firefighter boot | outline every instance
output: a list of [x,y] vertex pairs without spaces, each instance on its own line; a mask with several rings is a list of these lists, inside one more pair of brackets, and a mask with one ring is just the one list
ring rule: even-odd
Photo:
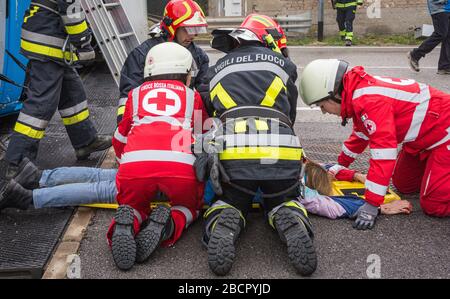
[[141,263],[148,259],[149,257],[163,241],[168,239],[172,236],[174,229],[174,224],[171,216],[171,212],[169,208],[165,206],[157,206],[151,213],[146,223],[142,229],[136,237],[137,252],[136,257],[136,262]]
[[317,259],[315,250],[312,239],[313,239],[312,226],[308,219],[306,210],[297,202],[291,201],[276,208],[269,215],[269,223],[274,226],[278,233],[282,242],[286,244],[289,258],[292,263],[299,274],[303,276],[309,276],[316,270],[317,264]]
[[221,276],[228,274],[232,267],[235,256],[235,244],[245,224],[245,220],[239,210],[229,205],[224,205],[220,206],[213,206],[205,213],[206,225],[204,240],[207,244],[208,260],[209,267],[216,275]]
[[127,205],[119,206],[119,207],[114,217],[115,224],[113,230],[112,237],[112,241],[111,245],[113,258],[117,266],[122,270],[127,270],[131,268],[134,264],[136,259],[136,244],[134,236],[134,230],[133,226],[135,217],[133,208]]
[[104,150],[107,149],[112,146],[112,138],[109,136],[97,136],[97,138],[90,144],[89,145],[75,150],[77,159],[80,160],[86,160],[89,156],[91,153]]
[[8,184],[3,187],[0,193],[0,210],[7,208],[15,208],[23,210],[27,210],[29,206],[33,204],[33,197],[32,191],[24,188],[14,180],[10,180]]
[[39,182],[41,178],[43,171],[39,170],[34,164],[31,160],[26,157],[24,157],[18,166],[17,172],[13,178],[19,184],[26,189],[30,189],[31,190],[35,189],[39,187]]

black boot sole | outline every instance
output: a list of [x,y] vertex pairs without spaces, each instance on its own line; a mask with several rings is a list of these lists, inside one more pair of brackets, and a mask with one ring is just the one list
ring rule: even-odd
[[161,242],[162,238],[163,231],[169,221],[171,221],[171,212],[169,208],[163,206],[159,206],[153,210],[149,217],[149,221],[147,226],[139,232],[136,238],[137,250],[136,258],[136,262],[141,263],[148,259],[150,256],[157,248]]
[[225,209],[220,215],[212,231],[208,245],[208,261],[210,269],[218,276],[223,276],[229,273],[233,264],[235,256],[235,247],[234,243],[236,236],[240,231],[239,223],[240,221],[240,216],[238,211],[234,209]]
[[133,233],[134,214],[132,208],[128,206],[120,206],[117,211],[114,217],[116,223],[114,229],[112,237],[112,252],[113,258],[117,266],[122,270],[126,270],[130,269],[134,265],[136,258],[136,244]]
[[296,216],[288,209],[280,209],[275,216],[275,221],[277,229],[285,236],[287,245],[288,257],[298,273],[304,276],[309,276],[317,269],[317,258],[314,245],[304,224],[300,222]]

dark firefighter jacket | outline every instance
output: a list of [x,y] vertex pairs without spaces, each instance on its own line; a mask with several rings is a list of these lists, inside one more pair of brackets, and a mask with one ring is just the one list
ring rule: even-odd
[[90,43],[91,32],[85,19],[85,16],[80,4],[80,0],[32,0],[29,8],[25,13],[24,21],[22,26],[21,43],[21,52],[29,59],[50,60],[60,62],[64,60],[78,61],[76,53],[70,53],[70,51],[63,51],[62,49],[67,38],[69,38],[68,42],[77,48],[81,48],[86,42]]
[[209,115],[220,118],[224,124],[224,130],[218,137],[217,142],[222,138],[224,150],[218,157],[232,180],[261,180],[288,179],[299,178],[299,162],[302,156],[302,151],[299,141],[292,128],[295,121],[298,92],[295,82],[297,78],[297,71],[294,63],[270,49],[256,44],[238,47],[219,60],[215,66],[210,67],[208,74],[208,84],[201,86],[200,91]]

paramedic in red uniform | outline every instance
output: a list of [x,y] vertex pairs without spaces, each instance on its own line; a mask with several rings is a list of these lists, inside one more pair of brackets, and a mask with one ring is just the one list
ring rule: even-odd
[[[367,203],[361,207],[356,216],[354,227],[361,229],[373,228],[378,211],[378,207],[382,204],[391,179],[395,187],[403,194],[420,192],[420,202],[423,212],[431,216],[442,217],[450,217],[450,95],[425,84],[419,83],[411,79],[401,79],[369,75],[360,65],[347,72],[348,63],[334,59],[322,59],[313,61],[305,67],[300,84],[301,95],[306,105],[318,105],[323,112],[342,116],[344,126],[347,119],[353,119],[353,132],[347,141],[343,144],[342,151],[338,159],[339,164],[346,167],[369,146],[371,157],[366,183],[365,199]],[[399,151],[398,145],[402,145]]]
[[[123,118],[114,134],[113,145],[120,164],[116,180],[118,191],[117,200],[120,205],[108,232],[108,240],[111,246],[114,260],[118,267],[125,270],[131,268],[135,262],[144,262],[159,245],[170,246],[180,237],[183,231],[197,218],[202,205],[203,185],[197,181],[193,166],[195,158],[191,151],[194,121],[204,121],[207,117],[200,95],[189,88],[190,74],[192,62],[192,56],[188,50],[179,44],[167,42],[155,46],[148,52],[144,74],[146,81],[142,85],[130,91]],[[160,206],[150,212],[150,203],[158,191],[166,193],[172,207]]]

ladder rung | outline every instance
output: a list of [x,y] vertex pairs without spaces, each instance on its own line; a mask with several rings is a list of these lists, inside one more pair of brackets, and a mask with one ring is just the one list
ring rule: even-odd
[[117,3],[104,3],[105,8],[111,9],[114,8],[121,6],[121,3],[119,2]]
[[129,33],[124,33],[117,36],[121,39],[124,39],[128,37],[136,35],[133,33],[135,32],[127,32]]

